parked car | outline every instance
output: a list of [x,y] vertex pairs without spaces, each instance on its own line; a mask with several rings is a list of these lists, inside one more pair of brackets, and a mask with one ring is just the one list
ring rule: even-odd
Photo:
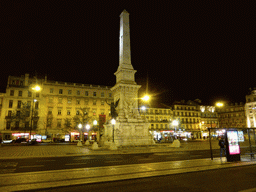
[[36,139],[31,139],[33,140],[29,140],[29,145],[33,145],[37,144],[37,143]]
[[19,138],[15,140],[14,139],[13,143],[28,143],[28,140],[25,138]]
[[12,140],[8,139],[10,140],[3,140],[2,143],[5,144],[12,143],[14,141]]

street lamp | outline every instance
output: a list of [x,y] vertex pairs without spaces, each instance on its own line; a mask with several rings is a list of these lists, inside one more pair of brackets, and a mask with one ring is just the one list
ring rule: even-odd
[[[93,123],[94,127],[97,126],[97,120],[94,120]],[[96,131],[96,135],[98,138],[98,136]],[[95,141],[97,141],[97,138],[96,139],[95,137]],[[99,130],[98,128],[98,132],[99,134]]]
[[177,120],[173,120],[172,124],[174,127],[175,128],[175,132],[174,133],[176,132],[176,128],[178,125],[179,124]]
[[114,142],[114,126],[116,122],[116,121],[117,120],[113,119],[112,118],[111,123],[113,126],[113,144]]
[[33,86],[35,87],[31,87],[32,99],[31,115],[31,121],[30,136],[30,140],[31,138],[31,134],[33,126],[33,122],[34,112],[34,103],[38,101],[35,99],[34,100],[34,96],[33,92],[37,92],[41,91],[41,87],[38,85]]
[[83,127],[81,123],[77,125],[79,126],[78,127],[80,130],[80,139],[77,144],[77,146],[82,146],[82,127]]

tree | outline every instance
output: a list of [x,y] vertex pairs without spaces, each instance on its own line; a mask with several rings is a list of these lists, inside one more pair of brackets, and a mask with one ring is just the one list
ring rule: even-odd
[[71,132],[73,130],[72,123],[72,118],[65,118],[64,121],[64,128],[62,128],[62,131],[66,133]]
[[88,123],[90,123],[92,117],[90,115],[89,117],[90,108],[79,108],[78,110],[77,108],[76,114],[73,118],[73,124],[74,128],[78,128],[76,127],[80,124],[84,125]]
[[[9,120],[8,120],[11,124],[11,126],[12,130],[16,130],[23,129],[24,131],[29,130],[29,123],[31,119],[30,113],[31,107],[28,103],[24,102],[25,103],[21,103],[20,107],[10,113],[10,114],[8,113]],[[35,114],[38,115],[38,113]]]

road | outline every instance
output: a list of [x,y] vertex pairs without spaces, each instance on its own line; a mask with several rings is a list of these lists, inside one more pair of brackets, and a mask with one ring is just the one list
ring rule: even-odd
[[[69,169],[94,167],[111,166],[117,165],[136,164],[140,164],[157,162],[174,161],[183,160],[196,159],[209,158],[210,154],[209,150],[200,150],[196,151],[181,151],[161,153],[154,153],[132,154],[123,154],[101,155],[75,156],[57,157],[48,157],[20,159],[0,159],[0,174],[11,173],[31,172],[38,171],[54,170]],[[215,149],[213,152],[213,157],[219,157],[219,150]],[[243,148],[242,155],[245,151]]]
[[45,192],[67,192],[71,191],[76,192],[76,191],[111,192],[113,191],[118,192],[134,192],[157,191],[168,191],[182,192],[187,191],[191,192],[206,191],[211,191],[226,192],[228,191],[241,192],[244,190],[256,191],[256,165],[251,166],[247,166],[231,168],[203,171],[180,174],[153,177],[138,179],[123,180],[123,181],[106,182],[66,187],[61,187],[48,189],[38,190],[36,191]]

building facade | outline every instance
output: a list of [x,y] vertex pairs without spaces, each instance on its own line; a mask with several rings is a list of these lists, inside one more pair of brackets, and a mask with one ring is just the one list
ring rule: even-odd
[[[52,81],[47,80],[47,76],[43,79],[31,78],[28,73],[23,76],[19,77],[9,76],[6,91],[7,92],[0,95],[1,104],[0,105],[1,109],[0,128],[1,134],[3,139],[13,138],[16,136],[22,135],[27,137],[30,135],[46,135],[52,138],[64,138],[65,135],[70,135],[69,140],[76,140],[78,135],[82,132],[87,132],[87,136],[89,131],[84,129],[84,127],[80,130],[77,129],[78,123],[89,123],[91,127],[99,131],[99,127],[109,118],[110,104],[113,99],[110,87],[97,85],[90,85],[64,82]],[[97,120],[98,124],[93,126],[92,121]],[[36,85],[40,87],[40,90],[35,90]]]
[[246,96],[245,112],[247,127],[250,128],[256,127],[256,88],[252,89],[250,89],[250,93],[247,95]]
[[244,103],[240,102],[240,104],[236,103],[234,104],[226,105],[218,109],[218,114],[219,128],[245,128],[247,127],[246,122],[245,110],[245,106]]

